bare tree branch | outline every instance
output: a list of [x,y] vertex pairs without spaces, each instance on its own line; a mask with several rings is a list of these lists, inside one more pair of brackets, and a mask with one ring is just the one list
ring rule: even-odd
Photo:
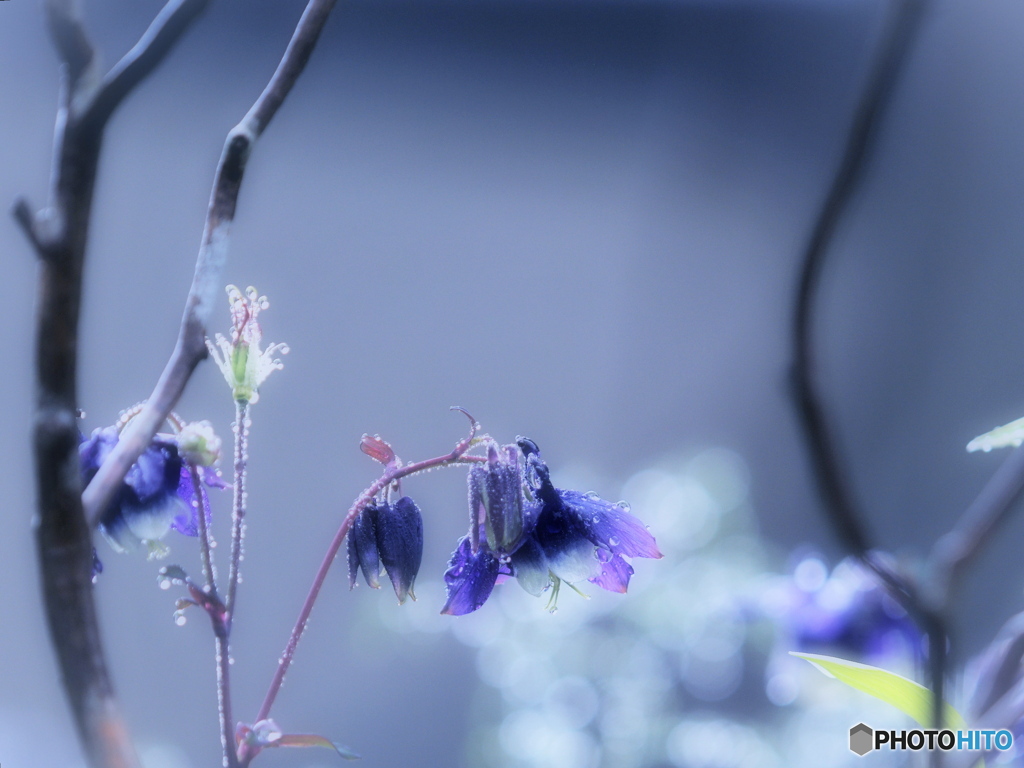
[[[13,212],[40,258],[41,266],[36,345],[36,403],[34,445],[39,518],[36,534],[46,614],[69,702],[89,763],[96,768],[132,768],[139,763],[117,706],[99,632],[92,590],[93,554],[91,528],[83,514],[78,451],[77,398],[77,346],[83,270],[94,189],[104,127],[110,111],[83,123],[73,105],[88,97],[95,57],[73,0],[48,0],[46,8],[51,35],[61,59],[61,92],[55,128],[53,164],[49,205],[42,213],[33,214],[25,201],[18,201]],[[139,53],[149,61],[140,76],[152,71],[187,25],[180,23],[172,36],[164,37],[158,50]]]
[[95,60],[95,52],[82,23],[79,0],[47,0],[45,7],[47,21],[52,41],[63,62],[67,65],[72,88],[76,88],[80,80]]
[[1024,490],[1024,448],[1016,448],[1003,463],[962,516],[953,529],[938,540],[932,550],[929,562],[931,575],[934,580],[938,599],[947,600],[951,591],[967,566],[989,540],[1014,509],[1014,503]]
[[226,259],[229,235],[246,166],[253,146],[281,105],[306,65],[336,0],[310,0],[277,69],[263,92],[243,119],[228,134],[217,169],[192,285],[188,295],[176,345],[153,391],[142,410],[129,425],[84,492],[83,502],[89,519],[94,525],[128,470],[145,449],[180,397],[194,369],[208,355],[205,344],[206,328],[217,297],[222,290],[221,277]]
[[[946,656],[946,626],[944,613],[923,599],[916,585],[894,572],[880,570],[870,551],[872,546],[863,514],[855,502],[846,477],[836,438],[830,427],[816,380],[813,350],[814,303],[826,255],[839,224],[861,182],[878,129],[927,8],[930,0],[896,0],[889,9],[885,29],[863,92],[853,116],[840,163],[819,212],[803,253],[792,328],[794,397],[814,471],[828,518],[841,543],[878,573],[895,598],[903,604],[929,638],[929,675],[934,696],[934,722],[941,723]],[[933,752],[933,765],[939,765],[940,751]]]
[[865,88],[853,117],[840,164],[816,218],[811,235],[804,249],[793,322],[793,368],[794,396],[814,466],[815,475],[832,525],[843,544],[862,559],[871,547],[863,516],[857,508],[842,470],[843,462],[825,414],[825,407],[816,383],[813,348],[814,302],[826,255],[840,220],[860,183],[879,124],[926,7],[927,0],[898,0],[892,6],[882,40]]
[[83,123],[105,123],[123,100],[136,86],[156,68],[188,27],[209,6],[210,0],[171,0],[164,7],[135,46],[107,73],[95,94],[83,111],[81,119]]

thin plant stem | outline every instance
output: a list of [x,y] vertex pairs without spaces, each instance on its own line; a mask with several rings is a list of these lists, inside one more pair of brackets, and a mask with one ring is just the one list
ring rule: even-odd
[[200,477],[197,467],[191,465],[190,472],[195,502],[198,506],[197,515],[200,552],[206,591],[212,595],[217,596],[216,572],[211,543],[211,536],[206,518],[207,496]]
[[245,485],[248,453],[248,440],[250,420],[249,414],[250,406],[248,401],[235,400],[236,418],[233,426],[234,442],[234,490],[233,499],[231,548],[227,591],[226,608],[227,614],[226,621],[229,632],[233,620],[242,551],[242,540],[244,536],[247,493]]
[[[395,462],[388,464],[383,474],[358,496],[343,519],[318,569],[291,633],[257,717],[256,722],[268,717],[294,656],[295,651],[331,565],[340,549],[351,526],[357,516],[377,494],[398,480],[427,470],[460,464],[467,464],[487,461],[485,457],[467,456],[464,454],[472,445],[479,424],[473,421],[470,434],[467,438],[459,442],[451,453],[422,461],[402,466]],[[248,760],[243,757],[242,766],[248,765]]]
[[239,761],[235,745],[234,722],[232,711],[230,675],[231,658],[227,624],[222,622],[223,634],[215,634],[215,644],[217,676],[218,712],[220,727],[220,735],[223,753],[222,765],[226,768],[239,768]]

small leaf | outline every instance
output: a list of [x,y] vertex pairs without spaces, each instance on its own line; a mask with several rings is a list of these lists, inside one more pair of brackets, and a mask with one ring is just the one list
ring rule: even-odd
[[162,581],[166,580],[176,584],[184,584],[188,582],[189,578],[186,572],[179,565],[169,565],[161,568],[158,572],[158,579]]
[[967,452],[981,451],[988,452],[995,448],[1008,447],[1006,446],[1016,447],[1024,443],[1024,417],[992,430],[973,439],[967,446]]
[[[930,690],[911,680],[880,668],[823,655],[791,652],[791,655],[807,660],[827,675],[835,678],[853,688],[868,694],[901,710],[925,728],[931,727],[932,711],[932,694]],[[964,719],[952,706],[946,704],[944,710],[944,725],[956,728],[967,728]]]
[[285,734],[270,746],[279,747],[323,747],[334,750],[343,758],[347,760],[358,760],[361,756],[344,746],[320,736],[312,734]]

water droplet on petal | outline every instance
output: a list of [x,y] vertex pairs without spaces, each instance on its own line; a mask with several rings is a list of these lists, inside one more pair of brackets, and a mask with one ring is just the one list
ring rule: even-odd
[[187,622],[187,618],[183,613],[179,612],[175,612],[174,617],[174,621],[177,626],[184,626]]
[[613,547],[619,545],[619,541],[616,537],[612,536],[614,537],[609,537],[608,542],[609,546]]
[[631,511],[631,506],[627,501],[621,500],[614,505],[621,510],[627,513]]
[[171,585],[171,581],[168,579],[162,579],[159,583],[160,589],[164,590],[168,590]]

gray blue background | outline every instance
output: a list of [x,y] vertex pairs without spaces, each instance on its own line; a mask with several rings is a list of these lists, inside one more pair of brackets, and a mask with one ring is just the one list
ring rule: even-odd
[[[414,2],[361,0],[339,4],[305,75],[256,149],[241,197],[225,279],[270,295],[264,337],[291,345],[285,369],[271,377],[253,414],[250,520],[234,650],[237,715],[253,716],[321,554],[346,507],[376,472],[356,448],[362,432],[380,432],[406,460],[445,453],[464,430],[447,406],[466,406],[499,440],[531,435],[557,472],[589,476],[593,490],[612,496],[629,475],[668,454],[724,445],[746,458],[762,534],[782,550],[809,542],[834,558],[841,554],[821,518],[788,399],[787,327],[799,252],[833,167],[885,4],[866,0],[671,2]],[[1001,460],[963,452],[970,437],[1024,414],[1021,284],[1024,279],[1024,8],[1015,0],[938,0],[901,81],[861,194],[838,233],[819,302],[822,377],[852,475],[878,543],[912,557],[948,528]],[[80,398],[90,430],[147,395],[171,349],[193,266],[212,176],[225,134],[258,95],[277,62],[304,3],[224,0],[212,6],[162,68],[125,103],[109,127],[98,185],[83,308]],[[372,618],[389,593],[347,592],[340,567],[324,592],[274,715],[285,728],[326,732],[365,754],[363,766],[466,765],[463,742],[476,678],[470,651],[446,635],[389,635]],[[4,323],[0,444],[3,529],[0,543],[0,760],[6,765],[78,766],[80,759],[46,636],[35,567],[29,444],[35,264],[12,219],[0,216],[0,315]],[[173,596],[156,588],[155,565],[98,544],[107,567],[97,591],[113,672],[132,728],[155,766],[209,766],[218,761],[210,634],[198,615],[180,629],[171,622]],[[44,203],[56,93],[56,65],[37,1],[13,0],[0,4],[0,205],[22,194]],[[966,582],[956,622],[964,650],[975,651],[1022,602],[1021,540],[1024,522],[1009,526]],[[464,478],[451,471],[407,483],[427,515],[424,572],[436,579],[465,523]],[[88,26],[109,65],[133,43],[162,4],[151,0],[86,1]],[[187,419],[210,418],[226,438],[233,406],[215,366],[199,369],[178,411]],[[281,766],[333,765],[329,756],[297,752],[264,758]],[[198,571],[191,542],[170,540],[173,560]],[[657,563],[641,562],[637,578],[657,579]]]

